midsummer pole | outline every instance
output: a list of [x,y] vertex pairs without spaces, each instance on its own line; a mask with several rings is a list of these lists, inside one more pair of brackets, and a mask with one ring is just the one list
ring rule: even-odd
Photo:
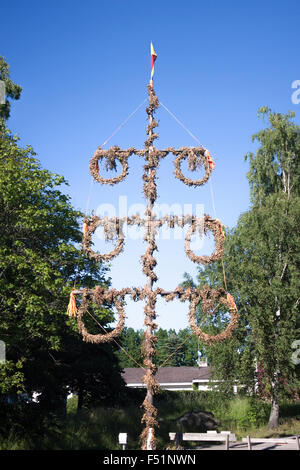
[[143,405],[145,412],[142,420],[146,425],[144,430],[141,436],[142,440],[142,448],[146,450],[154,450],[156,447],[156,441],[154,429],[158,424],[156,420],[157,411],[153,404],[153,397],[159,386],[154,377],[157,369],[153,361],[156,352],[155,345],[157,338],[153,331],[158,327],[154,322],[156,315],[155,308],[156,300],[156,296],[153,292],[153,285],[157,278],[156,274],[153,271],[153,267],[157,264],[153,254],[157,249],[155,242],[155,238],[156,230],[153,209],[157,197],[156,182],[156,170],[159,164],[159,160],[155,153],[155,148],[152,142],[159,136],[152,131],[158,125],[153,116],[153,114],[158,106],[158,101],[153,89],[153,83],[154,63],[157,56],[151,42],[151,78],[148,86],[149,104],[146,110],[147,111],[149,123],[147,129],[147,133],[148,137],[145,143],[146,153],[146,161],[143,178],[144,182],[144,193],[147,199],[147,206],[145,214],[146,218],[146,233],[144,239],[147,243],[146,253],[142,257],[143,267],[143,271],[147,278],[147,282],[145,286],[146,299],[145,312],[145,319],[144,323],[146,328],[142,351],[144,358],[144,364],[146,368],[146,373],[142,379],[147,387],[147,393]]
[[[125,287],[120,290],[110,289],[100,286],[93,288],[75,289],[75,284],[70,296],[68,314],[77,318],[78,330],[82,335],[84,341],[94,343],[105,343],[113,341],[123,330],[125,321],[124,302],[126,295],[130,295],[134,301],[145,300],[144,317],[145,330],[142,351],[145,374],[142,379],[146,386],[146,395],[142,405],[144,409],[142,421],[145,425],[140,437],[143,450],[156,450],[155,430],[158,426],[157,411],[153,403],[154,396],[160,389],[155,377],[157,368],[153,361],[156,351],[157,338],[154,333],[158,326],[153,322],[156,318],[155,308],[158,294],[168,302],[177,299],[190,301],[189,322],[194,334],[202,341],[207,344],[223,341],[231,336],[233,330],[237,327],[239,315],[233,298],[227,291],[225,275],[224,271],[225,288],[212,289],[205,284],[200,288],[178,286],[172,291],[166,291],[160,287],[152,288],[158,278],[153,270],[157,263],[153,255],[157,248],[155,241],[157,229],[166,223],[170,227],[191,225],[184,242],[185,253],[193,262],[206,265],[222,258],[225,235],[221,222],[217,219],[213,219],[208,215],[204,215],[203,220],[193,215],[186,215],[182,217],[167,215],[159,219],[153,211],[155,202],[157,198],[156,173],[160,160],[170,154],[174,154],[175,177],[188,186],[200,186],[206,183],[215,165],[208,150],[202,147],[183,147],[179,149],[169,148],[159,151],[152,142],[159,137],[154,130],[158,125],[153,115],[159,105],[153,86],[154,63],[157,57],[151,42],[151,78],[148,87],[149,104],[146,110],[149,122],[146,130],[147,136],[144,150],[138,150],[133,147],[123,150],[117,146],[104,150],[99,146],[90,161],[90,171],[95,180],[102,184],[114,185],[122,181],[128,174],[128,160],[132,153],[145,158],[143,181],[143,189],[147,204],[144,219],[137,214],[130,217],[112,218],[93,216],[84,218],[82,243],[84,252],[89,258],[99,262],[108,261],[120,254],[124,247],[123,224],[143,226],[145,230],[144,240],[147,244],[145,254],[141,257],[146,283],[143,288],[135,287]],[[108,333],[94,317],[94,319],[105,333],[92,334],[88,332],[83,317],[88,313],[88,308],[91,301],[98,305],[114,304],[119,314],[118,324]],[[196,312],[198,304],[201,303],[203,312],[209,316],[219,302],[226,307],[231,317],[228,326],[221,332],[215,335],[210,335],[202,330],[197,324]],[[216,245],[215,253],[210,256],[197,256],[190,248],[191,237],[202,221],[204,233],[212,232]],[[111,252],[103,254],[94,252],[91,247],[93,234],[99,225],[103,227],[107,240],[117,239],[115,247]],[[122,172],[115,178],[104,178],[99,171],[99,161],[105,161],[107,168],[116,169],[116,160],[122,164]],[[181,162],[187,159],[190,171],[194,171],[200,166],[206,172],[202,178],[195,180],[185,177],[181,170]],[[81,304],[77,310],[75,295],[81,295]]]

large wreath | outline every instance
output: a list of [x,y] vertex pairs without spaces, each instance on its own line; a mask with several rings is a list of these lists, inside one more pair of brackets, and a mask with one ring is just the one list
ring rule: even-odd
[[[220,288],[212,291],[208,286],[204,286],[204,288],[198,293],[200,294],[193,295],[190,303],[189,316],[189,322],[192,329],[195,334],[199,339],[207,344],[210,344],[222,341],[232,336],[232,331],[238,326],[239,315],[233,299],[230,294],[226,293],[224,289]],[[201,302],[202,309],[205,314],[212,314],[215,312],[213,307],[218,301],[226,307],[231,316],[230,321],[226,329],[220,333],[215,335],[211,335],[203,331],[197,324],[196,315],[197,307]]]
[[77,313],[77,319],[78,329],[82,336],[85,342],[96,343],[105,343],[109,342],[120,335],[124,327],[125,318],[125,314],[123,306],[124,295],[117,293],[113,297],[113,301],[118,311],[119,317],[116,327],[112,331],[102,334],[92,334],[88,332],[83,321],[83,316],[86,312],[91,301],[98,305],[103,305],[104,303],[111,302],[112,293],[99,286],[93,291],[84,288],[82,295],[82,301]]
[[217,260],[221,258],[223,254],[223,246],[225,237],[223,229],[221,224],[218,219],[212,219],[209,215],[204,215],[203,225],[204,233],[212,232],[215,240],[216,246],[215,252],[210,256],[198,256],[191,250],[190,245],[191,238],[193,234],[201,223],[201,219],[194,220],[192,223],[190,228],[187,233],[185,240],[185,251],[187,255],[192,261],[196,263],[200,263],[206,265]]

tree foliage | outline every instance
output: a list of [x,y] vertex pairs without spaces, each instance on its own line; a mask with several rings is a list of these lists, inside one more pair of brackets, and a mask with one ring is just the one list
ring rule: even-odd
[[0,81],[4,82],[5,86],[5,91],[6,99],[4,104],[0,104],[0,118],[7,120],[10,115],[10,101],[7,99],[9,98],[17,100],[19,99],[22,91],[21,87],[13,82],[10,78],[9,70],[9,66],[3,57],[0,56]]
[[[76,321],[66,314],[70,293],[73,288],[101,286],[109,287],[108,269],[105,265],[86,258],[81,249],[82,233],[80,226],[84,215],[72,207],[69,197],[60,188],[67,183],[63,177],[42,168],[31,146],[23,148],[17,143],[19,139],[11,134],[5,123],[10,114],[10,99],[19,99],[22,89],[10,80],[8,63],[0,56],[0,80],[4,81],[6,90],[6,103],[0,106],[0,308],[1,312],[0,329],[0,338],[6,345],[6,361],[0,363],[0,432],[23,432],[23,424],[43,422],[44,417],[48,424],[53,413],[64,412],[68,392],[78,393],[78,407],[107,403],[113,404],[117,401],[125,386],[115,353],[116,346],[112,344],[102,345],[92,345],[84,342],[78,332]],[[92,308],[92,316],[85,320],[91,333],[99,332],[99,325],[108,329],[114,315],[112,305]],[[7,405],[7,398],[18,400],[22,392],[30,397],[35,392],[39,394],[38,408],[30,407],[19,402],[12,407]]]
[[249,152],[244,159],[249,161],[250,167],[247,176],[249,181],[251,193],[251,200],[253,207],[264,204],[269,195],[283,193],[287,195],[288,199],[292,196],[299,196],[300,192],[300,127],[294,124],[292,120],[295,115],[294,111],[284,115],[272,112],[268,107],[261,107],[258,112],[263,118],[268,117],[269,126],[262,130],[252,136],[252,141],[257,141],[260,146],[255,154]]
[[[233,337],[227,344],[215,345],[207,350],[215,371],[215,377],[228,381],[243,383],[272,402],[272,410],[270,418],[270,428],[278,425],[280,396],[294,394],[299,384],[296,365],[291,361],[292,344],[299,334],[299,269],[300,265],[299,248],[300,208],[299,186],[300,128],[292,122],[293,114],[284,115],[273,113],[267,108],[261,108],[260,113],[268,116],[269,126],[252,137],[259,145],[256,154],[247,154],[245,158],[251,163],[248,175],[251,193],[251,209],[240,216],[236,227],[227,234],[223,259],[226,273],[228,290],[233,294],[241,317],[239,329],[234,332]],[[222,285],[224,276],[221,262],[199,271],[198,281],[200,285],[204,283]],[[217,322],[212,318],[207,319],[208,328],[220,328],[226,324],[226,312],[222,311]],[[201,321],[201,313],[199,309],[199,321]]]
[[[40,406],[46,410],[59,408],[59,403],[63,404],[67,393],[71,391],[81,395],[80,405],[115,399],[122,388],[123,384],[113,345],[94,347],[83,342],[74,319],[67,316],[66,312],[70,293],[76,280],[76,287],[102,285],[108,287],[107,268],[84,257],[80,247],[82,235],[79,225],[82,215],[79,211],[74,210],[68,197],[60,191],[59,187],[67,182],[62,177],[42,168],[31,147],[21,148],[15,138],[0,119],[0,305],[1,310],[0,339],[6,343],[7,361],[0,366],[0,393],[12,396],[22,391],[30,395],[34,392],[40,393]],[[94,311],[97,321],[107,327],[112,320],[112,309],[108,306]],[[94,322],[88,326],[92,330],[99,332],[99,326]]]
[[[197,367],[198,351],[203,353],[204,351],[196,337],[192,333],[190,328],[181,329],[177,332],[173,329],[168,330],[160,328],[155,332],[158,339],[156,345],[156,354],[154,359],[157,366],[172,367],[188,366],[193,367]],[[139,367],[142,363],[141,348],[143,340],[144,331],[131,328],[125,328],[120,338],[121,345],[124,350],[120,349],[118,353],[120,364],[123,368],[128,367]]]

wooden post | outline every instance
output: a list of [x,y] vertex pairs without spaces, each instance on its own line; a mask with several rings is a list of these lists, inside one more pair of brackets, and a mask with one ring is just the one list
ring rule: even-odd
[[126,449],[127,439],[127,433],[119,433],[119,444],[122,445],[122,450],[125,450]]
[[300,450],[299,437],[300,436],[296,435],[296,439],[297,449]]
[[147,446],[146,450],[153,450],[152,442],[153,434],[153,428],[149,428],[149,430],[147,440]]
[[228,433],[226,436],[225,446],[226,450],[229,450],[229,437],[230,437]]
[[251,439],[249,435],[247,435],[248,449],[248,450],[252,450]]
[[181,445],[182,439],[183,441],[183,436],[182,432],[176,432],[174,440],[176,448],[178,449]]
[[155,160],[152,155],[155,150],[153,143],[153,137],[157,139],[157,136],[153,136],[153,126],[154,122],[153,113],[158,104],[152,103],[156,96],[152,87],[148,87],[149,101],[149,107],[147,110],[149,121],[148,141],[146,159],[147,163],[144,168],[144,193],[148,200],[146,212],[146,234],[144,239],[147,243],[147,248],[143,260],[144,267],[143,271],[147,277],[146,292],[145,321],[146,329],[144,342],[142,346],[144,357],[144,364],[147,372],[143,379],[147,387],[146,397],[144,403],[145,414],[142,419],[146,424],[145,430],[147,434],[145,437],[144,449],[149,450],[156,450],[156,442],[154,426],[157,426],[156,417],[157,411],[153,404],[153,396],[158,385],[154,378],[156,371],[156,367],[153,361],[155,350],[154,345],[155,339],[154,330],[158,327],[154,322],[156,317],[155,308],[156,298],[153,297],[153,285],[156,279],[153,269],[156,263],[153,256],[153,252],[157,249],[155,243],[155,231],[153,223],[154,216],[153,209],[156,198],[156,172],[158,164]]

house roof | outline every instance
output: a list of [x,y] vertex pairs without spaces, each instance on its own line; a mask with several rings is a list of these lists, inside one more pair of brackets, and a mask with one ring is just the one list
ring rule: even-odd
[[[209,380],[210,376],[210,368],[206,366],[202,367],[165,367],[159,368],[155,378],[159,384],[186,383],[191,383],[196,380]],[[142,383],[142,378],[145,374],[145,370],[138,368],[124,368],[124,371],[122,375],[127,385],[131,384],[135,384]]]

